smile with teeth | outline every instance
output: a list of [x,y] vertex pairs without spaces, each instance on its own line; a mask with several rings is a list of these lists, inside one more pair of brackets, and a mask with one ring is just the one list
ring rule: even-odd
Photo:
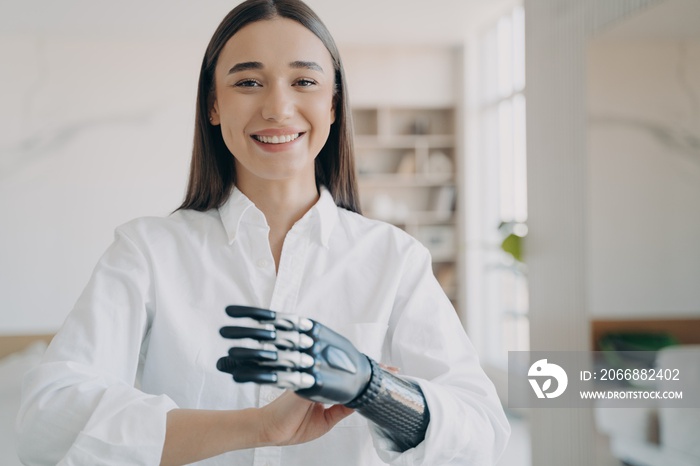
[[267,144],[281,144],[290,142],[298,138],[302,133],[296,133],[294,134],[283,135],[277,136],[269,136],[255,135],[251,136],[258,141]]

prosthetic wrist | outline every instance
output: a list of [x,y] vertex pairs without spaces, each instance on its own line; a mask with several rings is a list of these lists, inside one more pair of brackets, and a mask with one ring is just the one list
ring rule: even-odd
[[379,426],[387,437],[391,439],[400,451],[405,451],[416,446],[424,440],[430,417],[429,411],[423,393],[418,385],[405,380],[383,369],[373,360],[368,358],[372,367],[372,376],[368,385],[362,394],[350,402],[345,404]]
[[263,309],[241,306],[227,306],[226,311],[230,317],[254,319],[254,323],[247,326],[223,326],[220,331],[223,337],[231,339],[253,339],[261,344],[255,348],[235,346],[230,349],[228,355],[218,360],[217,369],[232,374],[235,382],[254,382],[294,390],[298,395],[317,402],[343,404],[353,409],[380,427],[384,433],[402,451],[415,447],[424,439],[429,421],[429,413],[425,398],[419,386],[403,379],[383,369],[374,361],[358,351],[350,341],[327,327],[313,320]]

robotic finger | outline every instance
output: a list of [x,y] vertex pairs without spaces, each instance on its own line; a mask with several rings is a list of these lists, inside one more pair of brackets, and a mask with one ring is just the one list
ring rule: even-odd
[[249,365],[236,363],[229,358],[223,357],[217,363],[217,367],[220,371],[232,374],[235,381],[240,383],[253,382],[259,384],[272,384],[280,388],[295,390],[305,389],[312,387],[316,382],[314,377],[308,373],[295,371],[277,370],[261,366]]
[[220,333],[224,338],[233,339],[244,339],[246,338],[256,340],[260,342],[274,344],[278,349],[289,350],[307,349],[312,347],[314,343],[312,337],[294,330],[289,331],[264,328],[258,328],[234,326],[225,326],[220,329]]
[[260,322],[272,324],[276,329],[289,331],[308,332],[313,328],[313,321],[307,318],[301,317],[291,314],[279,313],[274,311],[246,306],[232,305],[226,307],[226,312],[230,317],[237,318],[251,318]]
[[282,369],[308,369],[314,365],[314,361],[313,357],[307,354],[296,351],[278,351],[259,349],[236,347],[229,349],[229,358],[232,362],[243,363],[253,363],[263,366],[276,367]]

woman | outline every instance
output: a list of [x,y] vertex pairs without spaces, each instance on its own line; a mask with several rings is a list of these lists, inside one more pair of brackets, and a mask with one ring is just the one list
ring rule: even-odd
[[[509,429],[491,382],[486,378],[450,304],[434,278],[427,249],[398,229],[360,216],[353,167],[351,129],[345,79],[337,49],[321,21],[299,0],[248,0],[234,9],[222,22],[207,48],[200,75],[194,147],[189,185],[183,206],[166,219],[140,218],[117,229],[114,242],[101,259],[84,293],[50,346],[41,365],[27,375],[18,422],[21,455],[26,464],[204,464],[351,465],[398,464],[494,464],[505,443]],[[399,449],[389,433],[343,405],[325,406],[272,386],[235,382],[215,366],[232,344],[217,334],[233,320],[223,310],[230,304],[253,306],[322,322],[371,359],[400,368],[402,380],[416,389],[430,414],[419,442]],[[250,340],[235,345],[256,347]]]

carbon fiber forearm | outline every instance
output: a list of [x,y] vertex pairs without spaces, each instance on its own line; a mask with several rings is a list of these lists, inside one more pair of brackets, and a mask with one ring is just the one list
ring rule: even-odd
[[400,451],[405,451],[416,446],[424,440],[430,417],[425,397],[418,385],[404,380],[383,369],[371,358],[367,358],[371,363],[372,374],[369,384],[362,394],[352,401],[345,405],[354,409],[381,428],[389,438],[393,441]]

